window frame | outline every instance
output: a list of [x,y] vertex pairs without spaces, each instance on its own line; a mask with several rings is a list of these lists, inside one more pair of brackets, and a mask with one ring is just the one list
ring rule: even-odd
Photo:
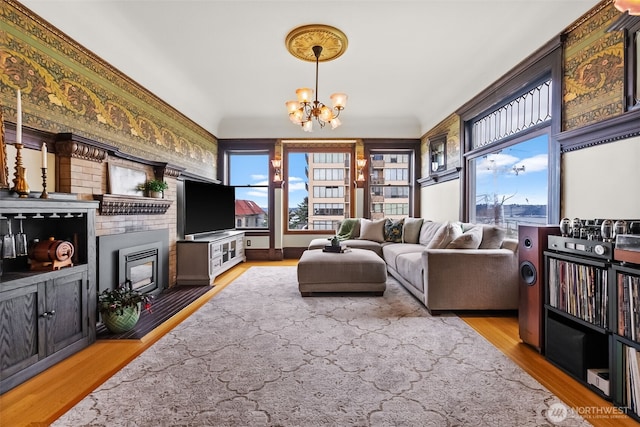
[[[224,184],[228,184],[229,180],[229,167],[228,154],[235,152],[239,153],[248,152],[263,152],[268,153],[269,159],[273,159],[275,154],[275,140],[254,140],[232,139],[226,139],[224,140],[218,140],[218,162],[217,166],[218,174]],[[268,236],[269,240],[269,247],[274,247],[276,241],[275,236],[275,220],[274,215],[268,214],[268,227],[257,229],[242,229],[246,236]],[[275,212],[275,185],[271,178],[268,183],[269,187],[268,194],[268,208],[271,213]],[[270,171],[270,177],[272,176]]]
[[[289,153],[305,153],[311,155],[314,153],[349,153],[349,177],[343,177],[350,183],[355,182],[355,170],[356,166],[355,162],[356,154],[355,144],[352,142],[322,144],[319,140],[317,145],[311,140],[305,143],[282,143],[282,168],[284,177],[289,177]],[[309,234],[328,235],[335,234],[336,229],[324,230],[297,229],[295,230],[289,229],[289,193],[288,186],[285,186],[282,197],[283,201],[282,230],[284,235],[305,235]],[[349,214],[348,218],[353,218],[355,211],[354,200],[355,202],[355,189],[353,185],[349,185]],[[307,194],[313,193],[313,188],[307,181]],[[308,203],[309,213],[313,209],[312,204]]]
[[561,130],[562,76],[562,37],[558,36],[550,41],[493,84],[455,112],[460,116],[461,128],[461,154],[464,166],[461,172],[461,196],[460,218],[467,222],[470,217],[469,186],[468,158],[486,147],[472,149],[472,126],[475,119],[482,117],[544,81],[551,79],[552,87],[551,119],[549,123],[533,127],[526,131],[486,146],[495,148],[500,144],[507,144],[525,134],[548,126],[550,134],[549,140],[548,167],[549,178],[548,185],[548,223],[558,223],[560,219],[560,144],[557,138]]
[[[545,126],[539,126],[527,130],[495,143],[483,146],[469,153],[465,157],[466,170],[467,170],[464,196],[469,207],[466,220],[475,221],[471,219],[472,212],[475,208],[475,204],[471,199],[478,195],[475,191],[472,198],[471,189],[477,190],[476,185],[476,177],[473,169],[470,165],[472,161],[480,158],[486,155],[497,152],[542,135],[546,135],[548,143],[547,151],[550,160],[552,151],[553,147],[551,131],[551,127],[549,123]],[[549,218],[551,213],[550,205],[550,201],[552,193],[551,175],[551,164],[548,160],[547,183],[547,223],[552,223]],[[515,234],[517,237],[517,229]],[[507,237],[515,237],[511,235]]]
[[[268,231],[272,222],[269,212],[273,212],[270,207],[272,204],[272,200],[273,195],[271,189],[272,185],[270,172],[271,166],[270,162],[271,156],[268,149],[238,150],[226,150],[224,154],[225,159],[224,178],[225,185],[233,186],[234,190],[238,188],[265,188],[267,191],[267,223],[266,227],[248,227],[238,228],[236,225],[236,230],[243,231]],[[267,185],[253,185],[249,184],[243,185],[231,185],[231,162],[230,158],[233,156],[252,156],[262,155],[266,156],[267,174]]]
[[[373,186],[378,186],[382,187],[383,196],[386,185],[382,186],[377,184],[372,184],[371,175],[371,164],[372,156],[377,155],[383,156],[383,161],[385,155],[390,155],[401,154],[409,156],[408,163],[408,173],[407,185],[409,188],[409,200],[408,217],[419,217],[419,195],[420,187],[417,183],[416,173],[420,170],[420,140],[409,140],[405,141],[398,141],[386,143],[381,141],[379,142],[365,142],[365,157],[367,160],[367,167],[369,170],[364,188],[363,207],[363,216],[370,219],[371,212],[374,207],[371,200]],[[373,211],[377,213],[384,213],[384,204],[380,204],[381,206],[380,212]]]

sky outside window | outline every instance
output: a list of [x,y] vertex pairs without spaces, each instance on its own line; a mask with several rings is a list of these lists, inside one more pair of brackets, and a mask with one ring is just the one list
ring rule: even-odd
[[256,186],[254,187],[236,187],[236,200],[252,200],[266,211],[268,207],[269,164],[269,158],[268,154],[231,154],[229,157],[229,167],[230,173],[229,180],[229,184],[233,186]]

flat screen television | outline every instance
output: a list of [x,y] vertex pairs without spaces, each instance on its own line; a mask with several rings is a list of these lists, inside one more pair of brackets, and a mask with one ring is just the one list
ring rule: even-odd
[[188,235],[210,233],[235,229],[235,191],[234,187],[219,184],[189,180],[185,180],[184,185],[182,201],[183,226],[184,236]]

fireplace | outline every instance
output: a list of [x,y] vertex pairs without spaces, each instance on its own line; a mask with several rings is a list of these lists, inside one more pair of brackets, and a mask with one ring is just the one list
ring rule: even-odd
[[162,246],[162,242],[154,242],[150,244],[131,247],[119,250],[118,252],[119,264],[118,270],[119,284],[126,283],[130,284],[131,288],[142,293],[155,295],[162,290],[158,280],[158,259]]
[[168,229],[128,232],[123,234],[98,236],[98,293],[106,289],[112,289],[121,284],[131,282],[131,286],[141,292],[155,296],[168,287],[169,237]]

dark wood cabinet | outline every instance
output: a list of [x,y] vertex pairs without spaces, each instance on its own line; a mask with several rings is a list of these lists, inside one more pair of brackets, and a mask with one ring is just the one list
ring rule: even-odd
[[91,343],[88,310],[88,285],[86,264],[39,275],[36,283],[18,285],[13,289],[0,292],[0,317],[2,324],[0,331],[0,342],[11,344],[3,347],[0,357],[0,370],[1,392],[5,391],[20,383],[87,345]]
[[96,272],[95,225],[94,221],[97,202],[38,200],[0,199],[0,215],[4,221],[22,218],[23,224],[30,241],[34,239],[44,240],[51,236],[72,241],[77,252],[72,265],[56,269],[30,268],[29,260],[24,256],[3,261],[3,270],[0,276],[0,394],[7,391],[74,353],[95,342],[96,308]]

